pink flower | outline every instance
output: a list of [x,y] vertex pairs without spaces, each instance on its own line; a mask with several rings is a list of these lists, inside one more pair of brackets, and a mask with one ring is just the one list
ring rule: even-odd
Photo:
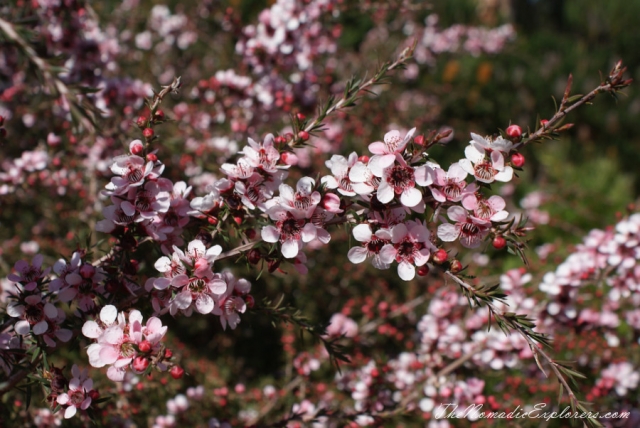
[[400,278],[406,281],[412,280],[415,276],[415,266],[423,266],[429,259],[431,245],[429,241],[430,233],[426,227],[418,221],[409,221],[406,223],[401,223],[396,225],[391,228],[391,243],[384,246],[380,251],[380,257],[383,262],[389,264],[395,260],[399,263],[398,268],[398,274]]
[[495,181],[507,182],[511,180],[513,176],[513,171],[512,167],[504,165],[504,158],[501,152],[497,150],[490,152],[490,159],[486,160],[485,150],[476,145],[469,145],[465,150],[466,159],[459,160],[459,164],[463,170],[475,177],[477,181],[488,183]]
[[46,277],[50,270],[50,268],[46,268],[43,272],[42,267],[43,255],[37,254],[33,259],[31,264],[23,260],[16,262],[14,266],[15,273],[10,273],[6,278],[15,283],[19,283],[23,285],[26,291],[33,291],[37,286],[37,282]]
[[275,206],[276,210],[281,208],[291,212],[294,217],[298,219],[303,218],[310,218],[318,205],[322,198],[319,192],[314,190],[315,184],[315,180],[309,177],[303,177],[297,182],[296,192],[289,186],[285,184],[281,184],[279,188],[279,197],[275,199],[267,205],[270,209]]
[[[272,243],[281,242],[281,252],[285,258],[294,258],[301,250],[304,242],[309,242],[317,238],[326,243],[330,238],[327,232],[304,219],[297,219],[291,212],[282,209],[278,210],[270,210],[269,214],[272,219],[276,221],[275,225],[268,225],[262,228],[261,235],[264,241]],[[321,238],[318,235],[318,230],[324,231]]]
[[[147,176],[149,176],[154,168],[154,163],[150,161],[146,163],[143,158],[135,155],[125,155],[117,157],[111,167],[111,171],[118,176],[112,178],[110,183],[106,187],[108,194],[120,195],[128,191],[129,187],[136,187],[143,184]],[[161,174],[160,170],[157,175]]]
[[339,155],[333,155],[331,159],[325,162],[326,166],[331,169],[333,175],[329,175],[322,177],[321,182],[323,184],[329,189],[336,189],[341,194],[347,196],[355,196],[356,192],[354,190],[349,175],[351,169],[358,161],[358,155],[354,152],[350,154],[348,159],[345,158]]
[[446,173],[440,168],[434,168],[434,182],[430,189],[435,200],[439,202],[451,201],[452,202],[459,202],[465,194],[475,192],[475,184],[467,184],[465,180],[467,173],[458,163],[453,163]]
[[348,317],[341,313],[336,313],[331,317],[329,325],[326,330],[327,335],[331,337],[338,337],[343,336],[351,338],[356,336],[358,333],[358,326],[356,322],[352,319]]
[[[99,321],[86,321],[82,328],[83,335],[96,341],[87,350],[90,364],[94,367],[110,366],[107,372],[109,379],[119,382],[123,381],[127,370],[138,354],[138,346],[144,339],[151,344],[151,354],[158,354],[162,349],[160,342],[166,333],[167,329],[158,318],[154,317],[149,318],[145,326],[141,325],[143,318],[140,312],[136,310],[130,311],[127,322],[124,312],[118,313],[116,307],[112,305],[106,305],[100,312]],[[162,362],[155,365],[162,371],[167,368]]]
[[392,237],[391,230],[382,227],[373,233],[369,224],[360,224],[353,228],[354,238],[363,245],[351,248],[348,253],[348,257],[351,262],[355,264],[361,263],[371,256],[373,266],[379,269],[389,269],[389,264],[382,261],[380,254],[381,249],[387,244],[391,242]]
[[451,206],[447,212],[449,218],[455,222],[455,224],[443,223],[438,228],[438,237],[443,241],[448,242],[452,242],[459,238],[463,246],[470,248],[475,248],[479,246],[482,240],[488,234],[491,223],[491,221],[469,216],[467,211],[463,208],[459,206]]
[[422,192],[415,188],[415,184],[426,187],[433,183],[433,170],[428,166],[424,165],[414,168],[410,167],[399,154],[396,159],[398,160],[398,164],[393,163],[381,170],[371,167],[371,160],[369,165],[374,175],[382,178],[377,191],[377,197],[380,202],[384,204],[391,202],[396,194],[400,196],[400,202],[407,207],[416,207],[422,200]]
[[507,154],[511,151],[513,147],[513,143],[509,140],[504,139],[501,135],[494,138],[488,137],[483,137],[475,133],[471,133],[472,142],[470,140],[470,144],[482,150],[490,152],[493,151],[499,151]]
[[230,272],[226,271],[221,274],[228,286],[227,289],[219,298],[218,303],[211,313],[218,315],[223,329],[226,329],[227,325],[232,329],[236,328],[240,321],[239,313],[244,313],[246,310],[246,303],[243,297],[250,293],[251,285],[246,279],[236,279]]
[[262,143],[258,143],[250,138],[248,140],[249,146],[245,146],[241,153],[245,155],[250,165],[256,168],[260,168],[269,173],[274,173],[278,171],[276,165],[280,157],[278,150],[274,147],[273,142],[274,138],[272,134],[268,134]]
[[476,218],[497,222],[505,220],[508,216],[508,212],[504,210],[506,205],[504,200],[502,197],[495,195],[487,199],[481,197],[479,198],[474,194],[468,194],[462,201],[462,205],[468,210],[473,211]]
[[72,373],[74,377],[70,380],[67,392],[58,395],[56,400],[59,405],[66,406],[64,414],[65,419],[69,419],[75,415],[78,409],[86,410],[91,405],[92,399],[89,393],[93,390],[93,383],[92,379],[88,378],[86,370],[81,372],[75,363],[72,368]]
[[397,154],[401,154],[417,128],[412,128],[402,139],[400,132],[396,130],[391,131],[386,133],[384,137],[384,142],[374,142],[369,145],[369,149],[374,155],[369,162],[369,168],[373,171],[376,176],[380,177],[382,175],[375,172],[380,172],[393,164]]

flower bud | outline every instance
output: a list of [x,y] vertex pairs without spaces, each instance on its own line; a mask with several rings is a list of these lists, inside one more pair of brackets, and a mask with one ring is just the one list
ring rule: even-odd
[[541,121],[540,119],[540,124],[542,127],[546,127],[547,123],[548,125],[548,120],[544,119],[542,119]]
[[170,375],[175,379],[179,379],[183,377],[184,373],[184,369],[178,366],[173,366],[170,371]]
[[99,392],[95,390],[92,390],[88,392],[89,397],[93,400],[97,400],[100,396]]
[[147,118],[143,116],[139,116],[136,120],[136,125],[141,129],[143,129],[147,127]]
[[503,236],[499,235],[493,239],[493,240],[492,244],[494,248],[499,250],[505,247],[507,243],[505,238]]
[[160,122],[165,120],[165,115],[163,111],[161,110],[157,110],[154,115],[154,121]]
[[309,134],[308,132],[303,130],[298,133],[298,136],[301,140],[306,141],[309,139]]
[[358,161],[359,161],[365,164],[368,164],[370,158],[368,156],[364,155],[363,155],[359,157],[358,156]]
[[322,202],[322,207],[329,212],[334,213],[339,213],[343,211],[340,207],[341,202],[340,198],[336,195],[332,193],[328,193],[323,196]]
[[296,116],[298,120],[302,121],[306,119],[306,116],[305,115],[301,113],[297,113]]
[[129,146],[130,152],[134,155],[139,155],[144,151],[144,147],[141,141],[142,140],[137,139],[133,141],[132,141]]
[[298,163],[298,157],[294,154],[289,152],[285,152],[281,154],[281,159],[285,165],[297,165]]
[[425,264],[425,265],[418,267],[417,272],[418,275],[421,276],[425,276],[429,273],[429,269],[428,265]]
[[414,138],[414,143],[423,146],[425,142],[425,138],[424,135],[419,135],[415,137]]
[[47,137],[47,144],[50,146],[54,147],[59,145],[61,141],[61,137],[59,136],[58,136],[52,132],[50,132]]
[[460,261],[456,259],[455,259],[451,262],[449,270],[454,274],[460,272],[462,269],[462,265]]
[[138,372],[142,372],[147,369],[149,365],[149,361],[147,358],[138,356],[133,360],[132,365],[133,369]]
[[520,153],[516,153],[511,156],[511,161],[512,165],[519,168],[523,166],[525,162],[525,157]]
[[277,136],[276,138],[275,136],[274,142],[277,144],[284,144],[286,143],[286,139],[282,136]]
[[438,264],[442,264],[443,263],[448,259],[448,255],[446,251],[443,249],[439,249],[434,253],[433,258],[433,262]]
[[506,133],[509,137],[511,139],[516,141],[520,139],[522,135],[522,131],[519,125],[511,125],[506,129]]
[[154,132],[152,128],[145,128],[143,131],[143,135],[147,141],[151,140],[154,136]]
[[144,340],[138,345],[140,352],[147,353],[150,351],[151,351],[152,347],[151,343],[147,340]]
[[148,161],[155,162],[158,160],[157,156],[153,153],[148,153],[146,157]]
[[244,298],[246,304],[249,309],[251,309],[255,307],[255,298],[251,295],[245,295]]
[[252,240],[256,237],[256,233],[255,229],[247,229],[245,232],[246,235],[248,239]]
[[169,359],[172,358],[173,354],[171,350],[169,349],[165,349],[164,356],[165,359]]
[[248,261],[252,264],[256,264],[261,260],[262,256],[259,250],[255,249],[251,249],[247,255]]

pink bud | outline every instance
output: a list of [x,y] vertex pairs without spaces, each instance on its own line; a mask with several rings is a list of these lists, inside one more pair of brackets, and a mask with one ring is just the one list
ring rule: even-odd
[[133,369],[138,372],[142,372],[147,369],[149,365],[149,361],[147,358],[138,356],[140,357],[137,357],[133,360],[132,365]]
[[506,133],[511,139],[515,140],[519,140],[522,136],[522,132],[521,128],[517,125],[511,125],[506,129]]
[[300,131],[298,134],[298,136],[301,140],[306,141],[309,139],[309,133],[305,131]]
[[433,256],[433,261],[438,264],[444,263],[447,260],[448,256],[447,252],[443,249],[438,249]]
[[525,161],[525,157],[520,153],[516,153],[511,156],[511,161],[513,165],[514,166],[518,168],[522,167],[524,165]]
[[141,140],[136,139],[130,143],[129,148],[130,152],[135,155],[139,155],[143,152],[144,148],[143,144],[142,144]]
[[298,161],[298,157],[294,154],[289,152],[283,152],[281,156],[282,161],[287,165],[297,165]]
[[178,366],[173,366],[170,371],[170,375],[175,379],[179,379],[183,377],[184,373],[184,369]]
[[340,198],[336,195],[332,193],[328,193],[323,196],[322,203],[323,208],[332,213],[341,213],[343,210],[340,209]]
[[49,133],[47,137],[47,144],[51,146],[56,146],[60,144],[61,140],[61,138],[55,134],[53,133]]
[[150,342],[146,340],[144,340],[138,345],[140,352],[147,353],[152,349],[152,346]]
[[153,153],[148,153],[146,157],[148,161],[155,162],[158,160],[157,156]]
[[492,243],[494,248],[499,250],[505,247],[507,243],[505,238],[504,237],[499,235],[494,238],[493,243]]
[[358,161],[362,162],[362,163],[366,164],[368,163],[370,158],[368,156],[364,155],[358,157]]
[[154,132],[152,128],[145,128],[143,131],[143,135],[147,141],[148,141],[153,138],[154,134]]

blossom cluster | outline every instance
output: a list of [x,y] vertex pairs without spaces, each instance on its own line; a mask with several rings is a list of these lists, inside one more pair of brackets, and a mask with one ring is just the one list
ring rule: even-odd
[[82,328],[82,334],[86,337],[94,340],[87,350],[90,364],[97,368],[108,366],[107,375],[111,380],[119,382],[123,381],[128,370],[132,370],[135,373],[145,373],[151,365],[161,371],[166,371],[171,364],[168,360],[171,355],[166,352],[161,342],[167,330],[159,318],[153,317],[149,318],[144,326],[142,322],[144,318],[138,310],[129,311],[128,317],[124,312],[119,312],[114,305],[106,305],[101,310],[98,319],[85,322]]

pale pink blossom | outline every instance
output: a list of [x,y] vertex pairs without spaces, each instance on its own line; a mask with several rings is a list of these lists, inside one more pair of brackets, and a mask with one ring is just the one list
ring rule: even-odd
[[459,164],[463,170],[475,177],[478,182],[491,183],[495,181],[506,182],[511,181],[513,174],[513,170],[511,166],[505,166],[503,154],[498,150],[490,151],[490,159],[486,159],[485,150],[476,145],[468,145],[465,150],[466,159],[459,160]]
[[459,239],[462,245],[468,248],[475,248],[479,246],[488,233],[491,225],[490,221],[471,216],[468,213],[465,209],[459,206],[451,206],[447,212],[448,216],[455,224],[446,223],[439,225],[437,233],[439,238],[443,241],[448,242],[452,242]]
[[380,258],[385,263],[390,265],[394,260],[398,262],[398,274],[402,280],[409,281],[415,277],[415,266],[423,266],[428,262],[432,245],[429,240],[430,238],[430,232],[424,225],[418,221],[407,221],[407,223],[401,223],[396,225],[391,228],[391,243],[385,245],[380,251]]

